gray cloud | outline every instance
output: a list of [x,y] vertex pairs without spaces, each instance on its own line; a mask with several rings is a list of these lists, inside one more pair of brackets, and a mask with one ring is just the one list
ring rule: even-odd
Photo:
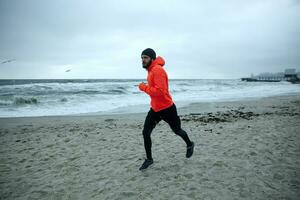
[[[300,43],[299,36],[300,4],[296,1],[289,0],[243,1],[232,0],[224,2],[216,1],[129,1],[57,1],[40,1],[34,0],[26,1],[2,0],[0,4],[0,44],[0,61],[13,58],[18,61],[4,65],[0,65],[0,78],[144,78],[145,74],[140,65],[140,51],[147,47],[152,47],[166,59],[167,68],[171,78],[238,78],[253,73],[281,71],[289,67],[300,69]],[[63,73],[70,65],[74,70],[68,73]]]

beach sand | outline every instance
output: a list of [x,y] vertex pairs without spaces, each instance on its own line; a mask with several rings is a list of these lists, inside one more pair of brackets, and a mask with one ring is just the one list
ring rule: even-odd
[[179,199],[229,199],[300,199],[300,95],[293,96],[283,96],[234,102],[198,103],[178,109],[182,122],[182,126],[195,143],[194,155],[189,159],[185,158],[186,145],[180,138],[174,134],[165,122],[160,122],[152,134],[154,166],[143,172],[138,170],[145,157],[142,134],[143,122],[147,113],[98,116],[97,115],[39,117],[17,118],[0,118],[0,199],[102,199]]

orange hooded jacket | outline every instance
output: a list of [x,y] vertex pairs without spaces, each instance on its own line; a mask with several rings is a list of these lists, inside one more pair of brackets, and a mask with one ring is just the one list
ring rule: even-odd
[[168,89],[168,76],[166,72],[163,68],[163,67],[165,63],[164,59],[162,57],[158,56],[155,60],[152,61],[151,65],[147,68],[148,72],[147,80],[148,84],[148,85],[141,83],[139,86],[139,88],[150,96],[151,100],[151,108],[156,112],[160,111],[169,107],[173,105],[173,101]]

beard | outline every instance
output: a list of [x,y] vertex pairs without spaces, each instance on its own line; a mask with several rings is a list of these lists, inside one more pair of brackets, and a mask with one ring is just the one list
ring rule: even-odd
[[142,64],[143,68],[147,69],[150,65],[151,65],[152,61],[151,59],[148,63],[144,63]]

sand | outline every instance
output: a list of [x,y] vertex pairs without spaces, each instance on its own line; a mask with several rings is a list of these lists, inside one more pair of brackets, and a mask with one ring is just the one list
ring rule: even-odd
[[300,95],[293,95],[233,102],[199,103],[178,109],[182,122],[183,128],[195,143],[195,153],[190,159],[185,158],[186,147],[183,141],[171,131],[165,122],[160,122],[152,134],[154,166],[143,172],[138,170],[145,157],[142,134],[143,123],[146,113],[121,115],[111,115],[101,116],[95,115],[40,117],[16,118],[0,118],[0,199],[123,199],[223,199],[299,199],[300,195]]

